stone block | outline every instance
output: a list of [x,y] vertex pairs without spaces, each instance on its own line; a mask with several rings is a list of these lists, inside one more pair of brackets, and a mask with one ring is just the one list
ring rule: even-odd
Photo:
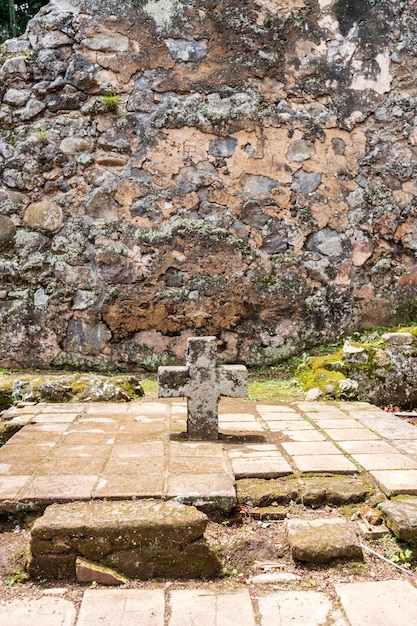
[[387,500],[380,505],[380,509],[385,519],[386,524],[399,539],[408,541],[417,546],[417,497],[399,497],[392,500]]
[[296,560],[317,563],[324,563],[339,559],[363,560],[363,554],[353,524],[344,520],[333,518],[335,519],[318,519],[312,520],[292,519],[287,522],[287,531],[292,557]]
[[247,513],[254,519],[261,520],[280,520],[285,519],[286,515],[286,510],[285,506],[268,506],[266,507],[252,508],[248,509]]
[[119,574],[111,569],[86,560],[79,557],[76,558],[76,577],[78,582],[85,583],[90,583],[94,582],[101,585],[121,585],[129,582],[129,579]]
[[6,216],[0,215],[0,250],[10,246],[13,239],[16,233],[16,228],[13,222],[10,218]]
[[205,514],[192,507],[171,501],[142,500],[138,501],[91,501],[52,505],[46,509],[44,515],[35,522],[31,535],[31,553],[30,576],[50,579],[75,577],[75,565],[77,557],[82,557],[113,569],[132,578],[170,577],[179,578],[216,576],[220,570],[220,561],[203,539],[203,535],[207,521]]
[[274,502],[281,504],[285,504],[296,499],[298,491],[298,487],[295,481],[283,481],[276,479],[267,480],[267,479],[248,478],[236,481],[237,502],[241,504],[250,503],[254,507],[263,507],[271,505]]
[[356,503],[364,501],[373,491],[372,487],[367,481],[360,478],[354,478],[343,476],[324,476],[320,477],[309,477],[303,478],[299,492],[299,500],[306,506],[316,507],[322,504],[341,505],[351,503]]
[[383,492],[389,497],[405,494],[410,495],[417,495],[417,470],[409,469],[403,470],[377,470],[369,472]]
[[24,215],[24,223],[30,228],[48,233],[53,233],[61,228],[63,221],[63,213],[61,208],[57,203],[47,200],[42,201],[30,204],[27,208]]

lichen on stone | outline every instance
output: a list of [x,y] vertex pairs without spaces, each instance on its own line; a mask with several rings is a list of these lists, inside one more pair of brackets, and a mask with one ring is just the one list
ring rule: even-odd
[[296,378],[305,391],[316,389],[321,392],[320,396],[336,399],[357,399],[366,400],[379,405],[398,405],[403,407],[412,406],[417,400],[417,386],[416,382],[417,366],[417,348],[415,328],[403,327],[376,337],[370,342],[363,342],[346,341],[344,347],[333,354],[310,357],[297,368]]

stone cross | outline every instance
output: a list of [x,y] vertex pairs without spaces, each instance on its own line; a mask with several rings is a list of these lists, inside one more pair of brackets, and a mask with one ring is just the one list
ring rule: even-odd
[[239,397],[244,397],[248,395],[247,377],[247,370],[245,366],[236,365],[216,366],[216,356],[217,350],[216,337],[196,337],[188,339],[186,366],[167,366],[158,368],[158,396],[162,398],[171,397],[187,397],[187,433],[189,439],[198,440],[218,440],[218,403],[220,396]]

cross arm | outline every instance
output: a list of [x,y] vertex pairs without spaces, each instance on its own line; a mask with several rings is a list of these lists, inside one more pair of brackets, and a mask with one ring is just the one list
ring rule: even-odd
[[248,394],[248,375],[247,368],[242,365],[225,365],[218,368],[220,387],[220,391],[219,395],[233,397],[246,397]]
[[165,366],[158,368],[158,397],[162,398],[171,397],[187,397],[188,393],[189,373],[188,367],[184,366]]

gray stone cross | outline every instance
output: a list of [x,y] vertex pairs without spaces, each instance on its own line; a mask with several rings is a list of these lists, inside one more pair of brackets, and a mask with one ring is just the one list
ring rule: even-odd
[[218,403],[220,396],[239,397],[244,397],[248,395],[247,377],[247,370],[245,366],[236,365],[216,366],[216,356],[217,350],[216,337],[196,337],[188,339],[186,366],[167,366],[158,368],[158,396],[162,398],[171,397],[187,397],[187,432],[189,439],[198,440],[218,440]]

